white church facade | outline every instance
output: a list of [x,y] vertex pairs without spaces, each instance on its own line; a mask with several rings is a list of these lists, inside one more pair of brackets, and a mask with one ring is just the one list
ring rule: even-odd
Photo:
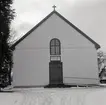
[[39,23],[15,43],[11,48],[15,48],[13,60],[14,60],[13,74],[13,84],[15,87],[20,86],[45,86],[49,84],[78,84],[97,84],[99,83],[98,72],[97,51],[100,47],[100,45],[98,44],[79,29],[66,19],[60,14],[56,11],[54,10],[46,17]]

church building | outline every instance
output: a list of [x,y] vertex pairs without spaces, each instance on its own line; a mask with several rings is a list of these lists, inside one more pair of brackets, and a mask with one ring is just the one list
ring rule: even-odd
[[13,55],[14,64],[13,71],[13,83],[14,87],[29,86],[45,86],[49,84],[56,84],[54,85],[61,84],[65,84],[69,85],[74,84],[97,84],[99,83],[98,72],[97,51],[100,47],[100,45],[98,44],[83,32],[64,17],[54,9],[54,10],[39,23],[35,26],[28,32],[15,43],[12,46],[13,49],[15,49]]

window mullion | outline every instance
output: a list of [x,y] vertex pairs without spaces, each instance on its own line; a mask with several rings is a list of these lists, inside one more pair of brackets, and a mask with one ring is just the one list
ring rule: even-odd
[[54,43],[55,51],[55,56],[56,54],[56,38],[55,41],[55,45]]

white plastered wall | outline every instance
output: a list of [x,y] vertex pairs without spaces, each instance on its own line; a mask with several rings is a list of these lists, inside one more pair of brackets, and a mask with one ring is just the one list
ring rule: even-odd
[[[74,29],[68,24],[63,20],[55,14],[54,13],[51,17],[42,24],[28,36],[16,46],[16,49],[14,53],[14,66],[13,70],[14,74],[13,73],[14,86],[34,86],[47,85],[49,82],[49,64],[50,58],[49,47],[49,43],[52,38],[57,38],[60,40],[61,44],[61,56],[63,64],[63,79],[65,83],[84,83],[94,84],[98,83],[98,76],[97,57],[97,53],[94,44],[87,39]],[[77,80],[74,78],[77,77]]]

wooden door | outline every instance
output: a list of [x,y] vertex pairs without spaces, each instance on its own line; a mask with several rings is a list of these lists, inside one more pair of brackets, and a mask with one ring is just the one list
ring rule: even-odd
[[62,66],[62,62],[60,61],[51,61],[49,64],[49,80],[50,84],[63,84],[63,75]]

